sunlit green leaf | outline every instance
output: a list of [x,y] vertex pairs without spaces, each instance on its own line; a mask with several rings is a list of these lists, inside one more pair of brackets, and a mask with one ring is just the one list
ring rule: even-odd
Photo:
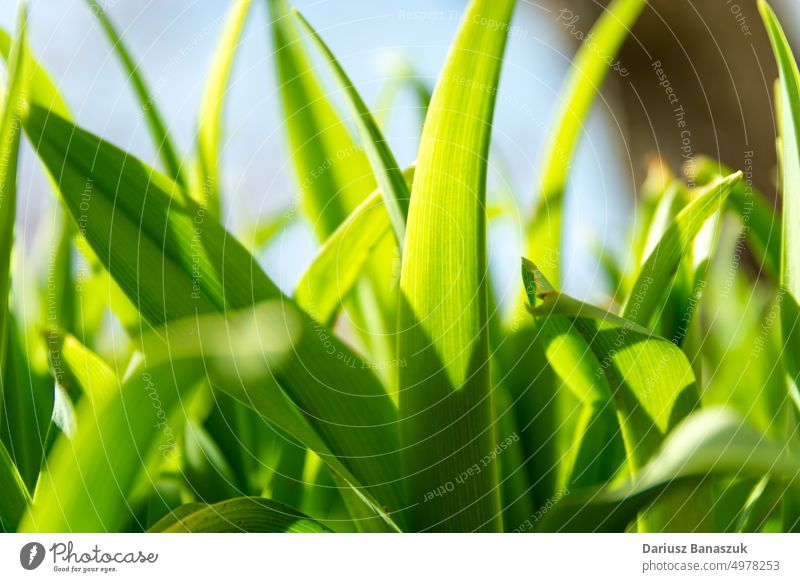
[[780,318],[783,343],[782,358],[787,377],[789,395],[800,409],[800,140],[800,73],[785,35],[772,10],[764,0],[759,0],[759,8],[768,32],[780,73],[782,113],[779,128],[781,143],[779,154],[781,165],[783,199],[780,292]]
[[[493,432],[488,365],[486,231],[485,203],[487,160],[494,105],[513,1],[473,0],[467,10],[436,86],[423,130],[408,219],[401,274],[399,354],[408,364],[400,369],[400,407],[407,488],[412,504],[412,528],[463,531],[501,529],[497,466],[493,463],[458,487],[457,492],[428,500],[425,496],[479,462],[497,446]],[[458,510],[469,505],[470,512]]]
[[[64,201],[78,224],[86,224],[86,239],[117,282],[151,325],[231,309],[251,307],[255,302],[274,300],[281,306],[284,334],[297,330],[297,340],[290,355],[277,368],[267,368],[266,385],[271,387],[276,379],[293,404],[284,403],[277,416],[297,406],[291,420],[303,413],[325,444],[343,459],[334,469],[346,466],[386,508],[401,508],[395,482],[398,467],[393,457],[398,449],[394,423],[397,413],[383,386],[357,356],[325,328],[301,312],[277,288],[240,244],[197,204],[180,193],[175,184],[131,156],[71,124],[34,106],[25,123],[31,135],[37,136],[38,152],[54,176],[59,176],[59,187]],[[264,381],[246,386],[217,386],[279,425],[281,421],[265,403]],[[161,265],[142,274],[136,266],[140,265]],[[281,327],[271,330],[279,335]],[[87,187],[92,195],[86,200]]]
[[198,164],[199,176],[192,189],[196,201],[209,207],[213,213],[218,215],[220,211],[220,155],[221,151],[223,106],[235,56],[246,19],[253,0],[237,0],[230,9],[228,18],[214,54],[214,58],[209,72],[198,120]]
[[[379,243],[387,237],[392,228],[390,219],[380,191],[372,194],[359,205],[353,212],[328,238],[309,267],[301,278],[295,289],[295,299],[300,307],[323,323],[330,323],[355,285],[373,251]],[[404,176],[409,185],[413,182],[414,166],[405,171]]]
[[154,145],[161,159],[167,174],[180,183],[184,185],[182,163],[170,136],[167,125],[155,102],[155,96],[146,83],[137,64],[125,45],[122,38],[106,13],[106,8],[96,0],[86,0],[88,5],[101,24],[105,33],[128,75],[128,79],[132,84],[140,105],[145,114]]
[[409,191],[406,181],[381,131],[363,100],[328,46],[299,12],[294,12],[299,21],[327,59],[336,79],[343,88],[348,101],[354,113],[354,118],[362,139],[385,206],[399,244],[402,245],[405,236]]
[[692,243],[707,221],[721,208],[733,185],[740,181],[742,176],[741,171],[724,178],[718,179],[702,189],[694,198],[675,218],[665,230],[660,240],[652,249],[640,270],[625,305],[624,314],[625,318],[635,323],[647,326],[654,315],[665,293],[668,289],[682,258],[690,249]]
[[[539,174],[538,198],[532,222],[528,227],[527,252],[554,283],[559,284],[559,266],[562,241],[562,229],[564,201],[564,193],[575,149],[586,118],[606,76],[614,70],[609,61],[613,63],[620,48],[646,4],[648,0],[615,0],[608,5],[587,35],[587,39],[573,59],[570,72],[565,84],[564,94],[559,99],[559,112],[547,145]],[[555,21],[561,25],[576,15],[571,10],[564,8]],[[617,70],[625,67],[617,62]]]

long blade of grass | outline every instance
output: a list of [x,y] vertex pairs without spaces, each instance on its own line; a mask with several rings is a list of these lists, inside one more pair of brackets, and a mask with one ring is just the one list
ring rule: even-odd
[[18,32],[9,51],[8,79],[0,116],[0,367],[0,424],[3,440],[26,486],[32,491],[37,480],[53,409],[52,383],[46,382],[43,387],[41,376],[32,372],[29,363],[29,355],[19,342],[17,325],[10,311],[9,300],[17,198],[17,174],[20,139],[22,131],[20,117],[27,105],[30,73],[26,36],[26,3],[21,3],[18,21]]
[[[51,267],[52,275],[45,286],[50,286],[43,291],[49,294],[46,319],[61,329],[73,332],[76,321],[74,291],[72,240],[75,233],[71,218],[64,213],[53,236],[56,247]],[[27,98],[45,108],[67,119],[71,119],[69,109],[57,86],[46,71],[31,54],[30,47],[25,46],[28,93]],[[12,40],[6,31],[0,28],[0,55],[8,63]]]
[[409,501],[418,504],[412,510],[412,528],[421,530],[498,531],[501,527],[497,466],[493,463],[449,494],[426,501],[426,493],[448,483],[492,452],[495,446],[488,364],[487,289],[485,193],[490,132],[496,93],[513,4],[512,0],[475,0],[469,5],[434,92],[424,127],[410,204],[401,275],[399,354],[408,364],[400,369],[400,406],[404,461]]
[[[48,334],[48,347],[50,351],[51,368],[54,372],[56,382],[62,387],[76,400],[89,388],[92,392],[87,396],[98,402],[111,397],[117,390],[118,376],[105,360],[86,346],[76,337],[67,333],[56,332]],[[70,362],[68,366],[61,366],[61,359]]]
[[693,414],[680,424],[668,438],[661,449],[634,478],[632,483],[621,486],[575,491],[566,496],[545,514],[538,527],[540,531],[622,532],[636,518],[636,514],[653,502],[671,492],[684,493],[690,491],[711,474],[724,474],[742,477],[759,477],[769,474],[795,481],[800,474],[800,465],[795,457],[791,455],[784,444],[772,441],[730,411],[723,409],[707,409]]
[[[391,220],[380,192],[376,191],[364,200],[328,238],[296,286],[294,297],[300,307],[324,324],[330,324],[357,282],[374,250],[386,237],[392,229]],[[413,182],[414,166],[404,171],[404,178],[410,186]]]
[[[727,200],[727,206],[737,214],[742,222],[746,237],[761,266],[771,278],[777,281],[780,272],[781,240],[779,229],[781,218],[781,211],[773,207],[761,193],[745,180],[734,185]],[[690,171],[698,183],[704,185],[720,177],[732,174],[732,170],[719,162],[706,157],[701,156],[693,160]]]
[[354,113],[354,119],[362,139],[368,157],[398,242],[402,248],[406,227],[406,218],[408,214],[409,190],[405,179],[379,127],[368,108],[330,49],[310,24],[299,12],[295,11],[295,15],[303,27],[327,59],[336,79],[343,88],[348,102]]
[[214,215],[219,215],[221,209],[220,190],[220,156],[222,133],[223,106],[234,60],[246,20],[252,4],[252,0],[237,0],[230,9],[224,29],[215,51],[203,97],[198,120],[197,150],[199,178],[193,188],[195,200],[209,207]]
[[800,222],[800,73],[785,35],[773,11],[765,0],[759,0],[759,8],[768,32],[780,73],[781,100],[780,133],[781,142],[780,155],[783,197],[782,238],[780,288],[782,297],[780,301],[781,329],[783,345],[782,358],[787,377],[789,393],[796,406],[800,409],[800,303]]
[[741,181],[742,173],[738,172],[729,176],[717,180],[702,189],[694,199],[678,215],[665,231],[662,237],[652,250],[638,274],[625,305],[624,317],[632,322],[645,326],[649,324],[673,278],[681,260],[704,225],[722,206],[734,185]]
[[[268,0],[274,40],[274,55],[290,157],[301,191],[301,202],[305,215],[313,226],[319,240],[324,241],[377,186],[367,155],[355,141],[320,84],[316,71],[304,47],[303,36],[286,0]],[[393,339],[397,320],[396,309],[396,287],[393,266],[397,253],[395,244],[388,236],[374,251],[366,266],[367,279],[360,281],[348,302],[348,312],[362,340],[376,361],[389,362],[396,357]],[[389,390],[393,390],[391,379],[384,374],[383,380]]]
[[[547,145],[540,172],[539,196],[532,221],[528,228],[527,252],[542,269],[545,275],[557,284],[559,283],[559,260],[561,248],[561,229],[564,192],[573,155],[587,116],[605,78],[612,69],[607,62],[615,57],[648,0],[614,0],[604,11],[587,36],[592,40],[584,43],[573,60],[571,70],[567,79],[557,119]],[[570,10],[564,9],[557,22],[568,21],[575,16]]]
[[346,127],[318,82],[316,74],[304,49],[298,26],[285,0],[268,0],[271,13],[278,83],[292,160],[302,192],[304,209],[320,239],[325,240],[336,228],[376,186],[367,157],[362,149],[356,145]]
[[[30,53],[30,49],[26,44],[25,49],[27,53],[25,56],[27,76],[27,97],[41,106],[65,118],[70,118],[69,110],[63,97],[55,84],[48,74]],[[8,32],[0,27],[0,54],[6,62],[14,62],[10,57],[13,40]]]
[[192,504],[183,512],[179,507],[175,515],[168,515],[148,530],[157,533],[235,533],[239,532],[264,533],[324,533],[332,531],[323,525],[289,506],[267,498],[242,497],[223,501],[210,505]]
[[20,10],[18,35],[10,50],[7,86],[4,91],[0,114],[0,362],[4,361],[7,348],[9,328],[9,296],[11,280],[11,263],[14,240],[14,227],[16,219],[17,171],[21,131],[19,114],[26,102],[26,37],[25,33],[26,19],[25,6],[23,2]]
[[86,0],[88,5],[101,24],[104,31],[127,73],[136,95],[145,114],[153,141],[167,174],[184,187],[186,183],[183,174],[181,160],[173,143],[163,118],[154,99],[154,95],[147,85],[138,66],[123,42],[118,32],[106,13],[106,9],[96,0]]
[[[33,106],[25,124],[39,155],[57,180],[64,202],[79,225],[86,225],[86,239],[114,278],[151,325],[200,314],[250,307],[256,302],[278,300],[285,312],[283,327],[295,321],[300,336],[290,356],[270,372],[330,448],[383,505],[395,511],[402,506],[396,489],[398,444],[395,430],[396,409],[383,387],[368,367],[327,329],[308,317],[280,292],[247,251],[221,225],[205,214],[204,209],[189,199],[180,205],[171,181],[124,152],[48,112]],[[256,384],[245,394],[231,394],[250,406],[265,399]],[[138,265],[160,265],[142,274]],[[271,414],[268,406],[255,409],[262,414]],[[85,199],[89,183],[91,195]]]

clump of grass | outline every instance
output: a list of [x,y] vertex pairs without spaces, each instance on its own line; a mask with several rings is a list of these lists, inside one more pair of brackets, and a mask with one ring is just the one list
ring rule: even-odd
[[[602,260],[615,290],[604,307],[580,301],[559,291],[561,224],[570,161],[599,86],[646,0],[615,0],[594,28],[594,45],[579,50],[540,170],[537,209],[529,222],[519,290],[519,319],[507,324],[497,317],[487,262],[487,167],[495,101],[514,1],[471,0],[433,93],[413,80],[425,112],[417,163],[404,171],[398,165],[380,124],[321,35],[283,0],[268,1],[282,110],[304,215],[314,225],[321,247],[291,297],[280,291],[252,254],[292,221],[283,215],[237,235],[222,227],[224,190],[220,160],[225,94],[252,0],[234,1],[213,61],[198,120],[196,145],[184,165],[132,56],[99,4],[89,1],[136,89],[160,155],[161,171],[75,125],[57,88],[26,45],[24,8],[14,37],[0,30],[7,75],[0,119],[0,526],[3,531],[702,531],[794,531],[800,526],[796,421],[800,405],[800,307],[800,73],[776,18],[765,1],[759,4],[778,62],[783,211],[777,211],[743,183],[742,174],[709,159],[694,161],[694,188],[660,167],[631,236],[633,261]],[[31,322],[11,285],[19,146],[28,140],[49,176],[64,219],[53,236],[55,252],[39,299],[46,313]],[[724,267],[731,257],[730,216],[747,222],[748,242],[765,269],[757,282],[738,271],[728,284]],[[349,107],[357,137],[333,104],[313,63],[322,58]],[[110,353],[101,332],[104,312],[119,321],[127,338]],[[735,321],[734,343],[725,321]],[[86,272],[77,281],[76,260]]]

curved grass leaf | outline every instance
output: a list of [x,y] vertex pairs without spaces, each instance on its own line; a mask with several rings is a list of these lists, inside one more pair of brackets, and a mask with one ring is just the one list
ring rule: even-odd
[[[573,60],[571,70],[565,83],[564,96],[559,100],[561,104],[554,129],[544,150],[545,154],[540,171],[539,195],[532,221],[528,228],[527,252],[543,270],[546,276],[559,284],[559,259],[561,248],[561,229],[564,192],[573,155],[587,115],[605,78],[612,69],[607,62],[616,56],[621,46],[648,0],[614,0],[604,11],[587,36],[591,41],[583,44]],[[571,11],[564,9],[557,22],[573,17]]]
[[721,208],[734,185],[741,181],[742,173],[738,172],[729,176],[717,180],[702,189],[690,203],[679,213],[650,253],[640,270],[632,287],[624,309],[624,317],[632,322],[645,326],[649,324],[657,309],[677,270],[682,258],[689,250],[692,243],[708,220]]
[[[49,287],[41,291],[49,295],[47,308],[48,312],[43,318],[55,323],[61,330],[74,331],[76,320],[76,301],[74,294],[72,239],[74,235],[74,229],[71,218],[65,213],[60,220],[59,226],[53,234],[55,249],[54,257],[50,261],[51,278]],[[31,53],[30,47],[25,45],[28,93],[26,98],[66,119],[71,119],[71,115],[64,99],[55,83]],[[10,54],[11,39],[7,32],[0,28],[0,54],[7,62]],[[83,332],[87,336],[87,329],[93,329],[92,325],[85,325]],[[87,322],[85,317],[81,323]]]
[[759,8],[770,38],[780,74],[780,94],[781,110],[779,132],[782,147],[778,150],[782,177],[783,205],[782,228],[780,320],[783,345],[782,359],[787,378],[789,393],[796,406],[800,409],[800,73],[785,35],[773,11],[764,0],[759,0]]
[[237,532],[266,533],[324,533],[332,531],[311,518],[284,504],[266,498],[242,497],[224,501],[210,505],[192,504],[178,508],[175,513],[167,516],[150,528],[150,533],[233,533]]
[[788,451],[785,445],[770,440],[731,412],[723,409],[707,409],[691,415],[670,434],[661,449],[638,474],[630,485],[573,491],[545,514],[537,529],[543,531],[622,532],[636,517],[637,513],[658,499],[672,492],[685,494],[698,486],[709,474],[722,474],[743,477],[760,477],[770,474],[792,481],[800,477],[800,464]]
[[317,80],[316,74],[304,49],[300,32],[285,0],[267,0],[271,15],[278,82],[292,162],[302,191],[304,209],[320,239],[325,240],[336,228],[376,186],[367,157],[362,149],[358,147]]
[[302,15],[295,10],[294,14],[327,59],[336,79],[343,88],[348,102],[353,110],[355,122],[359,131],[385,206],[393,227],[398,244],[402,247],[405,234],[408,211],[409,190],[405,179],[381,131],[363,100],[330,49]]
[[219,215],[221,209],[220,190],[220,151],[222,128],[223,105],[234,59],[247,16],[252,4],[252,0],[237,0],[230,9],[225,26],[215,52],[204,93],[199,116],[197,146],[199,178],[193,190],[195,200],[209,207],[215,215]]
[[128,79],[131,83],[146,117],[152,138],[156,149],[164,165],[165,171],[180,184],[185,185],[180,158],[173,144],[165,123],[154,100],[154,96],[148,87],[137,65],[108,16],[104,7],[96,0],[86,0],[89,7],[100,22],[106,35],[111,43],[128,75]]
[[451,494],[425,501],[428,492],[454,479],[490,453],[497,444],[492,429],[492,408],[488,367],[486,231],[485,203],[487,160],[494,105],[513,1],[475,0],[470,3],[437,84],[423,130],[408,219],[401,274],[399,354],[408,364],[400,369],[400,407],[404,462],[409,502],[418,504],[412,511],[412,529],[457,531],[500,530],[501,520],[497,467],[493,464],[465,482]]
[[[367,155],[355,141],[320,84],[318,76],[304,47],[303,36],[286,0],[268,0],[272,23],[274,50],[279,89],[288,141],[289,159],[294,168],[301,191],[301,205],[320,241],[324,241],[377,186]],[[394,337],[396,323],[396,288],[393,268],[397,255],[395,243],[387,237],[375,250],[366,267],[367,279],[359,282],[348,303],[348,314],[372,357],[378,362],[390,362],[396,358],[394,343],[388,340]],[[393,391],[391,379],[385,373],[383,379],[388,390]]]
[[[377,245],[385,239],[392,227],[390,218],[380,191],[376,191],[365,199],[328,238],[296,286],[294,297],[300,307],[324,324],[330,324],[357,282],[365,266]],[[413,183],[414,169],[413,165],[404,172],[404,178],[409,185]]]
[[[780,270],[781,240],[778,230],[781,220],[781,210],[774,208],[760,192],[743,180],[733,185],[726,203],[739,217],[743,225],[747,239],[761,266],[774,280],[778,280]],[[691,172],[697,183],[704,185],[720,177],[732,174],[732,170],[720,163],[704,156],[700,156],[692,161]]]
[[[351,472],[344,476],[349,482],[353,475],[390,511],[402,507],[396,485],[398,467],[394,458],[398,449],[395,406],[373,373],[332,333],[297,309],[278,289],[241,245],[197,204],[187,198],[184,205],[171,192],[177,188],[171,181],[122,151],[71,124],[34,106],[25,123],[41,158],[58,181],[63,199],[79,226],[85,225],[85,237],[116,281],[152,326],[180,318],[251,307],[254,303],[275,300],[281,305],[284,330],[290,321],[297,325],[298,339],[289,357],[274,369],[267,369],[266,385],[278,383],[327,446]],[[217,386],[279,425],[283,419],[276,417],[265,399],[270,398],[257,383],[243,392],[242,386]],[[286,402],[275,415],[284,414]],[[147,273],[141,272],[139,265],[147,265]]]
[[[56,331],[48,331],[48,346],[50,358],[51,369],[58,385],[62,387],[76,400],[89,388],[92,392],[87,396],[96,401],[104,400],[112,396],[118,389],[118,376],[102,358],[87,347],[73,335]],[[63,361],[69,362],[67,366],[62,365]]]
[[271,242],[282,232],[296,221],[298,216],[297,213],[287,211],[279,214],[271,215],[257,220],[251,225],[244,227],[244,233],[239,237],[242,243],[254,256],[260,250],[267,246]]
[[53,385],[31,370],[28,352],[19,340],[17,326],[9,307],[17,196],[17,173],[20,139],[22,131],[20,118],[28,104],[30,69],[26,39],[27,14],[24,1],[19,8],[18,33],[9,51],[8,79],[0,111],[0,427],[3,441],[24,483],[32,492],[37,480],[53,409]]
[[[69,110],[59,90],[48,74],[30,53],[30,48],[26,45],[25,49],[27,53],[25,57],[27,76],[26,84],[28,93],[27,97],[41,106],[65,118],[70,118]],[[0,28],[0,54],[4,60],[9,61],[13,40],[7,31]]]
[[17,168],[21,133],[19,111],[25,106],[27,86],[26,55],[26,13],[24,2],[20,9],[18,35],[10,50],[7,87],[3,91],[0,114],[0,363],[5,360],[10,329],[8,324],[12,250],[14,243],[14,227],[16,218],[17,178]]

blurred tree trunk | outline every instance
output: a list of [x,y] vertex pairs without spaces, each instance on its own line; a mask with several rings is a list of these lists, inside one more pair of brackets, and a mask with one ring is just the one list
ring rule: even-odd
[[[642,177],[647,153],[659,153],[677,170],[689,155],[707,154],[736,169],[744,168],[746,158],[752,159],[753,183],[769,197],[774,198],[775,153],[772,90],[777,71],[757,8],[756,0],[650,0],[618,58],[631,73],[626,78],[610,75],[609,80],[617,86],[605,88],[616,116],[624,120],[627,131],[627,148],[638,186]],[[555,15],[565,8],[580,16],[581,30],[587,31],[609,0],[549,0]],[[791,37],[793,19],[788,16],[795,7],[787,3],[797,0],[774,0],[773,5]],[[671,102],[667,92],[667,85],[675,92]],[[656,69],[663,71],[661,78]]]

